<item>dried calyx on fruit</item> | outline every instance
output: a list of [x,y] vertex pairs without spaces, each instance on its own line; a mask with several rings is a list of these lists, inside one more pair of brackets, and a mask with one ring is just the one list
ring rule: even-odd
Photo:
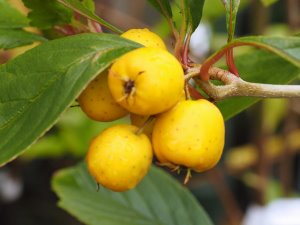
[[114,63],[109,71],[108,83],[111,92],[114,98],[119,104],[130,112],[140,115],[153,115],[167,110],[176,104],[181,97],[184,84],[184,75],[182,67],[175,57],[166,51],[157,48],[143,47],[132,51],[122,56]]

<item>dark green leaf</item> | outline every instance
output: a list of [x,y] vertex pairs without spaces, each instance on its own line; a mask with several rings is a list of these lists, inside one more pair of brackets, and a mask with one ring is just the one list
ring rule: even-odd
[[226,20],[227,26],[228,38],[229,42],[233,39],[234,35],[236,22],[236,18],[240,2],[240,0],[223,0],[225,6],[226,12]]
[[[254,82],[262,83],[279,84],[286,84],[299,77],[300,73],[300,68],[278,56],[266,51],[256,50],[248,53],[242,56],[236,58],[235,62],[242,78],[247,81]],[[228,119],[232,117],[250,106],[260,100],[259,98],[241,97],[234,97],[222,101],[217,104],[221,110],[225,119]]]
[[191,27],[193,32],[196,29],[199,24],[202,17],[202,13],[205,0],[185,0],[184,12],[185,14],[187,27]]
[[113,192],[102,187],[97,193],[96,188],[96,184],[88,173],[84,164],[68,169],[62,170],[56,175],[52,181],[52,186],[54,190],[59,197],[59,205],[73,215],[86,224],[93,225],[155,225],[212,225],[211,221],[196,200],[189,191],[160,169],[153,167],[148,174],[138,186],[134,189],[126,192],[120,193]]
[[88,9],[92,12],[95,12],[95,5],[94,0],[82,0],[82,4]]
[[196,29],[200,22],[202,15],[203,6],[205,1],[206,0],[185,0],[188,2],[189,6],[191,20],[192,26],[192,31],[194,31]]
[[21,28],[27,26],[28,26],[28,19],[17,10],[12,7],[8,2],[7,0],[0,0],[0,29],[3,28],[10,28],[8,29],[17,28]]
[[86,17],[101,24],[109,29],[118,33],[122,33],[122,31],[109,23],[96,15],[82,3],[78,0],[57,0],[64,5],[69,8]]
[[156,8],[167,20],[172,19],[172,12],[170,2],[169,0],[148,0],[148,2]]
[[42,29],[47,29],[51,28],[56,25],[61,25],[70,23],[72,18],[72,11],[66,8],[57,2],[57,0],[23,0],[24,3],[27,8],[31,9],[30,13],[28,15],[30,22],[31,25]]
[[23,30],[12,30],[0,29],[0,49],[9,49],[26,45],[30,44],[36,41],[46,41],[46,39],[39,35],[33,33],[27,32]]
[[0,66],[0,165],[5,163],[18,155],[30,145],[48,129],[53,125],[61,114],[74,100],[79,94],[87,83],[108,66],[115,59],[126,52],[139,46],[134,43],[114,35],[102,34],[82,34],[46,42],[39,46],[27,52],[4,65]]

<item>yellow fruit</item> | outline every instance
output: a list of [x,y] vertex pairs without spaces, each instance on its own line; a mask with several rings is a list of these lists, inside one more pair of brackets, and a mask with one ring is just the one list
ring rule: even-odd
[[151,143],[145,134],[136,134],[138,128],[131,125],[117,125],[107,129],[94,139],[91,144],[87,156],[87,161],[88,169],[97,182],[107,188],[119,192],[128,190],[135,187],[147,173],[152,161],[152,150]]
[[181,97],[184,84],[184,75],[182,67],[175,57],[166,51],[156,48],[143,47],[132,51],[120,57],[112,66],[109,72],[108,84],[111,92],[115,100],[122,106],[131,112],[140,115],[153,115],[167,110],[176,104]]
[[86,88],[81,94],[78,99],[79,104],[81,108],[85,113],[89,117],[94,120],[105,122],[108,121],[112,121],[120,118],[126,115],[128,112],[118,104],[115,101],[112,96],[108,87],[107,80],[107,71],[105,71],[99,75],[92,81],[90,83]]
[[162,39],[156,34],[150,31],[146,28],[142,29],[131,29],[125,32],[120,36],[127,39],[128,39],[143,45],[146,47],[151,47],[160,48],[165,50],[166,48],[166,47]]
[[225,130],[222,114],[216,106],[207,100],[202,99],[197,101],[189,100],[179,102],[175,107],[159,116],[156,121],[153,129],[152,140],[155,156],[164,164],[170,163],[170,167],[183,166],[199,172],[207,170],[213,167],[219,160],[223,151]]

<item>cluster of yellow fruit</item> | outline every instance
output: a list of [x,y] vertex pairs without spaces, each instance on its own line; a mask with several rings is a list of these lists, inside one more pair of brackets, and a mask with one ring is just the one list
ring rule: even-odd
[[175,57],[167,51],[164,42],[155,34],[146,29],[131,29],[120,36],[139,43],[145,46],[125,54],[115,61],[109,70],[102,73],[86,87],[78,99],[81,109],[91,118],[98,121],[111,121],[125,116],[130,113],[132,125],[116,125],[105,130],[95,138],[90,145],[87,157],[87,163],[89,171],[98,183],[114,191],[126,191],[136,186],[147,173],[152,162],[153,152],[162,165],[177,169],[181,166],[199,172],[212,168],[220,159],[224,144],[224,123],[222,115],[215,105],[206,100],[186,100],[184,93],[184,73],[181,65]]

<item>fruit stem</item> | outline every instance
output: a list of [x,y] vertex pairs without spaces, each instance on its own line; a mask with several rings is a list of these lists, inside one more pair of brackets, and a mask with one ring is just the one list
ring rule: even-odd
[[184,181],[184,185],[186,185],[191,177],[192,177],[190,168],[188,168],[187,171]]
[[167,162],[162,162],[164,163],[158,162],[155,163],[159,166],[163,166],[168,167],[170,168],[172,172],[180,170],[180,166],[178,164],[177,166],[171,163]]
[[149,124],[155,119],[155,116],[149,116],[149,117],[144,123],[135,133],[137,135],[141,135],[139,134],[143,133],[144,128]]
[[189,85],[188,81],[186,81],[184,86],[185,96],[186,100],[191,100],[191,95],[189,89]]
[[189,91],[191,95],[192,99],[197,99],[195,100],[200,99],[205,99],[207,98],[203,96],[196,88],[189,84],[188,89],[189,87]]
[[188,29],[185,40],[183,47],[181,59],[183,65],[185,69],[189,68],[189,62],[190,60],[188,56],[189,47],[191,35],[191,31],[189,30]]
[[96,183],[97,185],[96,191],[99,192],[100,188],[100,184],[98,182]]

